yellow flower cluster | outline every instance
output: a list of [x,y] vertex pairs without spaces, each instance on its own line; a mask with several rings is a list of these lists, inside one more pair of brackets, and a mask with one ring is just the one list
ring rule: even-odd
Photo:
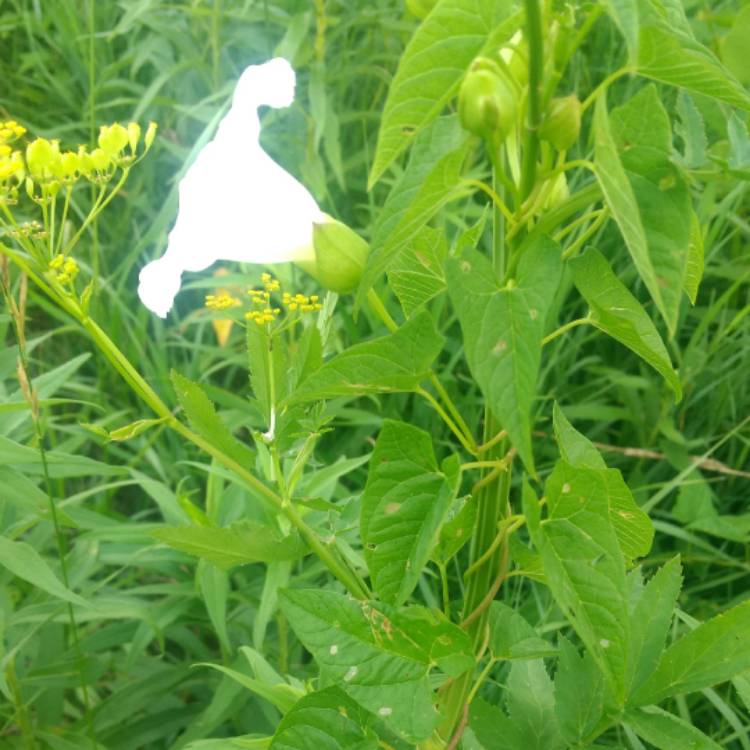
[[209,309],[220,311],[225,310],[240,305],[241,301],[227,293],[223,292],[216,295],[207,295],[205,298],[205,306]]
[[318,295],[307,296],[302,294],[298,294],[292,295],[286,292],[282,296],[282,302],[290,311],[294,311],[298,310],[303,313],[318,311],[322,309],[322,305],[320,304]]
[[[272,298],[277,293],[281,293],[282,305],[291,313],[298,311],[302,313],[316,312],[322,309],[318,295],[307,296],[302,294],[292,294],[281,291],[281,282],[268,273],[263,273],[261,277],[262,289],[253,288],[247,291],[254,309],[247,310],[244,315],[245,320],[252,321],[261,326],[271,323],[278,319],[282,312],[282,307],[273,305]],[[205,304],[208,309],[219,311],[240,305],[241,301],[223,291],[217,294],[205,296]]]
[[79,266],[75,260],[62,254],[58,254],[50,261],[49,266],[54,275],[56,281],[61,284],[72,284],[76,277],[79,271]]
[[[118,167],[125,168],[135,160],[141,136],[141,127],[136,123],[130,123],[126,127],[118,123],[101,127],[97,147],[90,151],[82,145],[75,151],[62,151],[58,139],[37,138],[28,143],[24,152],[12,148],[10,144],[26,133],[25,129],[14,121],[0,122],[0,201],[15,202],[18,196],[18,185],[26,180],[26,191],[30,198],[39,203],[55,196],[63,186],[70,187],[82,176],[92,183],[105,184],[110,180]],[[151,122],[143,139],[145,153],[151,146],[156,134],[156,124]]]

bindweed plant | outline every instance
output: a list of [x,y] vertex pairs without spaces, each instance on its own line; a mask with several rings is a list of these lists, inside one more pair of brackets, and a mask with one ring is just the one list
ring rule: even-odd
[[[380,748],[550,750],[597,748],[714,748],[731,746],[692,719],[687,700],[714,701],[713,687],[731,680],[747,701],[750,664],[750,603],[740,599],[703,622],[678,607],[683,574],[679,556],[664,558],[653,572],[642,565],[653,545],[656,496],[639,504],[618,469],[609,468],[595,442],[565,414],[576,398],[563,379],[550,400],[542,397],[545,374],[575,353],[583,326],[635,356],[661,380],[657,408],[662,414],[682,398],[685,383],[673,344],[686,308],[696,300],[704,269],[704,228],[696,208],[705,185],[747,179],[749,139],[744,119],[750,97],[732,73],[695,36],[680,4],[651,0],[568,5],[528,0],[517,6],[498,0],[420,0],[407,5],[420,19],[390,84],[369,173],[374,197],[389,189],[377,211],[368,244],[337,222],[317,226],[310,270],[318,286],[265,272],[255,284],[217,281],[203,312],[222,331],[244,326],[251,400],[258,424],[227,423],[217,411],[209,387],[172,371],[174,404],[168,403],[105,331],[104,309],[95,321],[96,272],[76,259],[77,248],[153,143],[156,130],[115,124],[101,129],[97,148],[63,152],[57,142],[38,138],[23,145],[26,130],[11,120],[0,125],[0,252],[86,333],[151,413],[116,430],[88,425],[102,441],[117,443],[168,429],[210,456],[214,469],[245,498],[246,516],[230,513],[220,493],[202,508],[185,497],[168,522],[149,529],[149,538],[191,557],[224,659],[211,666],[260,698],[271,731],[193,743],[197,748]],[[266,564],[261,604],[253,615],[253,644],[231,641],[224,622],[232,569],[253,563]],[[71,633],[87,609],[65,574],[61,584],[25,541],[4,540],[1,560],[15,575],[68,602]],[[365,477],[356,473],[359,458],[322,464],[320,446],[338,432],[364,428],[374,434]],[[604,27],[619,47],[611,68],[582,73],[576,62]],[[351,291],[354,312],[373,321],[374,334],[358,341],[353,318],[344,345],[331,333],[343,299]],[[26,328],[25,307],[6,272],[3,287],[22,352]],[[260,650],[271,621],[278,627],[279,659],[275,668]],[[727,141],[708,145],[704,113],[726,125]],[[38,419],[38,401],[24,365],[19,370],[25,397]],[[95,714],[79,648],[80,702]],[[351,469],[348,495],[334,497],[326,487]],[[87,215],[70,209],[84,186],[93,198]],[[17,721],[25,738],[34,736],[20,698]],[[613,264],[613,248],[624,247],[628,263]],[[57,520],[61,564],[68,555]],[[706,463],[705,455],[686,467],[685,476]],[[101,746],[90,722],[90,744]],[[11,669],[5,692],[16,690]]]

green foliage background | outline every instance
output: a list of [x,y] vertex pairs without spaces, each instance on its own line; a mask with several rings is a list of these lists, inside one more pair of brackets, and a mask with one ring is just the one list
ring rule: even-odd
[[[53,485],[69,545],[71,588],[88,603],[74,599],[83,662],[79,664],[67,627],[66,605],[39,579],[18,577],[0,545],[0,616],[0,747],[83,748],[90,717],[98,742],[107,749],[263,747],[203,740],[238,735],[270,735],[315,670],[278,604],[278,590],[288,585],[322,586],[327,575],[316,561],[244,565],[227,573],[153,539],[155,524],[184,524],[208,514],[217,525],[258,518],[258,502],[207,457],[159,426],[125,442],[105,442],[80,425],[88,423],[112,429],[146,416],[133,395],[60,310],[30,288],[27,330],[31,372],[43,403],[46,438],[54,455]],[[167,322],[158,321],[136,301],[138,268],[161,252],[175,212],[177,179],[197,148],[210,138],[242,68],[279,52],[293,61],[299,76],[297,101],[289,112],[269,112],[264,119],[264,143],[270,153],[308,185],[324,209],[370,238],[393,177],[366,191],[381,112],[398,59],[417,22],[398,0],[330,0],[326,3],[216,0],[212,2],[0,0],[0,118],[15,117],[36,133],[73,144],[92,142],[100,123],[156,120],[161,127],[157,143],[90,237],[81,264],[99,279],[93,313],[161,397],[172,404],[171,368],[202,385],[240,437],[264,425],[258,406],[249,400],[244,336],[236,327],[225,346],[218,346],[209,317],[201,311],[202,295],[216,285],[209,277],[193,277]],[[739,174],[710,173],[694,195],[705,237],[706,269],[695,306],[682,303],[669,350],[680,371],[684,398],[678,405],[660,377],[623,347],[586,326],[573,330],[546,350],[536,411],[547,415],[556,399],[580,432],[601,445],[609,465],[621,469],[638,502],[648,508],[658,533],[643,569],[648,572],[681,553],[685,580],[678,606],[684,618],[706,619],[748,598],[750,524],[747,503],[750,474],[750,283],[748,161]],[[314,470],[306,479],[310,492],[340,507],[330,525],[343,541],[357,545],[358,496],[365,483],[372,441],[386,418],[404,420],[431,433],[439,461],[447,455],[451,437],[428,406],[407,393],[332,402],[330,431],[316,449]],[[0,312],[0,521],[4,537],[24,539],[56,572],[60,562],[43,492],[38,452],[14,453],[14,446],[34,446],[34,430],[15,376],[17,350],[8,314]],[[674,711],[726,747],[750,749],[750,674],[742,681],[675,700]],[[568,71],[568,88],[588,92],[626,56],[615,24],[603,19]],[[447,388],[475,424],[483,404],[460,356],[459,323],[448,306],[438,311],[442,336],[441,372]],[[564,625],[546,590],[520,575],[503,585],[502,599],[520,610],[540,634],[556,634]],[[737,3],[695,2],[685,8],[701,41],[731,60]],[[383,329],[367,310],[355,317],[352,296],[339,299],[329,354]],[[596,240],[629,287],[656,317],[612,221]],[[727,124],[719,105],[696,95],[711,154],[727,153]],[[453,238],[484,215],[482,197],[441,213],[438,225]],[[549,420],[539,419],[534,428],[538,472],[546,477],[557,455]],[[586,313],[567,277],[553,302],[561,321]],[[609,92],[610,109],[629,98],[643,83],[626,77]],[[416,597],[429,606],[439,605],[439,582],[424,574]],[[645,747],[613,730],[604,747]],[[294,675],[287,689],[270,691],[275,672]],[[290,269],[285,280],[314,292],[314,283]],[[82,704],[81,674],[92,696],[88,712]],[[677,94],[664,88],[671,111],[680,114]],[[691,471],[694,458],[708,454],[713,462]],[[686,159],[689,137],[679,132],[676,142]],[[497,698],[503,688],[492,681],[485,697]],[[261,269],[248,268],[248,283],[257,283]]]

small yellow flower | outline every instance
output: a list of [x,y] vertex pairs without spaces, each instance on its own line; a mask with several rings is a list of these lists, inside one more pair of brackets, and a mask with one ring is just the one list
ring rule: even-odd
[[72,284],[79,272],[79,267],[77,263],[74,259],[58,253],[49,263],[49,268],[52,272],[55,279],[59,284],[65,285]]
[[205,306],[210,309],[218,311],[225,310],[237,306],[241,304],[240,300],[227,293],[220,293],[216,295],[210,294],[205,296]]

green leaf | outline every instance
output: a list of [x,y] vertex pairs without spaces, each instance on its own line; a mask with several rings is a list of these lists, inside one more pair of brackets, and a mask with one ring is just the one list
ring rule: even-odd
[[725,65],[736,78],[740,82],[745,85],[750,84],[750,56],[748,56],[747,41],[750,36],[750,6],[745,6],[736,14],[731,30],[721,39],[720,46],[721,56]]
[[471,146],[471,141],[460,125],[458,116],[450,115],[437,120],[419,136],[412,150],[406,171],[394,187],[379,215],[357,295],[357,303],[361,304],[365,295],[382,274],[388,270],[428,221],[447,203],[465,192],[460,185],[461,170]]
[[469,707],[469,713],[468,724],[479,743],[480,750],[513,750],[513,746],[509,744],[508,734],[510,730],[511,723],[507,715],[499,708],[490,704],[482,698],[478,697],[473,700]]
[[[123,466],[111,465],[91,459],[81,455],[47,450],[45,454],[46,468],[51,478],[106,476],[121,474],[128,470]],[[6,437],[0,436],[0,466],[9,466],[21,473],[27,475],[43,475],[46,470],[39,449],[22,445]]]
[[411,741],[427,738],[436,725],[437,715],[432,705],[432,693],[428,679],[430,660],[422,648],[393,624],[391,620],[374,606],[331,591],[317,589],[313,590],[288,590],[281,593],[282,610],[299,638],[318,663],[325,678],[338,684],[349,696]]
[[654,296],[654,289],[649,289],[672,334],[675,331],[686,273],[690,235],[691,201],[687,183],[671,162],[672,136],[669,116],[661,102],[654,85],[650,84],[611,113],[611,132],[620,152],[622,163],[633,190],[647,241],[649,256],[658,286],[658,296]]
[[361,504],[360,531],[366,560],[374,589],[383,601],[398,604],[404,603],[416,586],[436,541],[440,526],[454,497],[455,489],[437,466],[430,435],[425,431],[401,422],[386,420],[377,439],[369,466],[369,473]]
[[566,745],[560,735],[555,712],[555,698],[553,684],[547,673],[543,659],[513,661],[507,683],[507,696],[506,703],[510,724],[507,738],[509,747],[519,750],[562,750]]
[[547,237],[539,237],[523,251],[519,265],[517,282],[501,287],[490,261],[476,251],[466,250],[460,258],[449,259],[447,266],[450,295],[461,325],[468,364],[490,407],[505,429],[528,469],[533,473],[534,464],[531,443],[531,410],[541,358],[541,349],[546,316],[560,278],[561,262],[559,247]]
[[295,535],[283,537],[268,525],[247,520],[237,522],[225,528],[205,526],[164,527],[153,531],[152,536],[173,548],[204,559],[222,569],[227,570],[235,566],[256,562],[270,562],[297,559],[305,554],[306,548],[303,542]]
[[679,116],[679,121],[675,126],[675,131],[683,141],[684,149],[682,160],[687,169],[698,169],[706,163],[706,153],[708,145],[704,120],[690,95],[681,90],[677,99],[677,112]]
[[624,559],[612,525],[607,490],[603,483],[604,472],[571,467],[560,460],[545,485],[549,518],[541,522],[539,503],[529,492],[523,492],[524,509],[532,539],[542,558],[546,580],[555,599],[606,677],[618,701],[624,703],[629,641],[628,598]]
[[721,746],[691,724],[676,715],[667,712],[655,706],[651,706],[628,713],[624,718],[623,722],[632,728],[636,734],[659,750],[674,750],[678,747],[682,750],[721,750]]
[[86,600],[73,592],[60,581],[44,560],[31,545],[24,542],[12,540],[0,535],[0,566],[4,567],[13,575],[56,598],[84,607],[90,606]]
[[107,435],[108,439],[114,441],[123,441],[131,439],[145,432],[152,427],[165,422],[167,418],[163,418],[141,419],[127,425],[108,432]]
[[254,466],[255,454],[251,449],[241,443],[234,437],[216,412],[213,404],[199,385],[172,370],[171,375],[173,386],[179,402],[186,414],[193,429],[232,459],[244,467]]
[[657,703],[671,696],[697,691],[721,683],[750,668],[750,639],[746,636],[750,631],[750,601],[747,601],[702,624],[669,646],[663,655],[656,669],[632,697],[631,704],[638,705]]
[[704,269],[704,250],[703,231],[696,213],[691,211],[690,235],[687,261],[683,283],[683,287],[693,305],[695,304],[701,280],[702,280]]
[[433,551],[433,559],[440,564],[444,565],[457,554],[469,540],[476,521],[477,505],[470,496],[457,499],[452,505],[440,530],[439,540]]
[[367,727],[372,717],[342,691],[337,687],[333,686],[323,690],[305,695],[292,708],[282,719],[277,728],[270,746],[271,750],[349,750],[354,747],[358,750],[377,750],[378,740]]
[[722,65],[709,49],[684,33],[663,24],[641,27],[639,40],[638,72],[642,75],[667,84],[679,87],[723,101],[733,106],[750,111],[750,97],[736,79]]
[[607,467],[604,460],[592,442],[573,427],[556,401],[553,405],[553,428],[559,451],[563,460],[575,468],[585,468],[604,471]]
[[730,147],[728,165],[732,173],[742,174],[750,169],[750,135],[746,124],[736,113],[732,113],[727,124],[727,131]]
[[610,514],[610,520],[623,554],[628,561],[647,555],[650,550],[654,534],[653,524],[647,514],[640,509],[618,470],[608,469],[592,443],[573,428],[556,403],[553,412],[554,429],[561,455],[566,463],[574,469],[588,469],[590,480],[598,482],[600,496],[606,499]]
[[441,113],[445,106],[454,97],[463,76],[474,58],[491,42],[501,41],[504,34],[509,37],[517,22],[515,17],[498,29],[498,25],[508,16],[509,4],[503,0],[442,0],[417,29],[402,55],[384,107],[375,155],[369,178],[368,189],[372,187],[401,152],[405,150],[417,134]]
[[605,691],[603,675],[588,652],[580,656],[575,648],[566,638],[559,636],[560,656],[555,677],[556,715],[562,736],[570,745],[577,746],[583,744],[584,738],[588,737],[596,727],[604,713]]
[[295,403],[341,396],[357,396],[369,393],[382,393],[414,390],[429,372],[431,364],[441,350],[444,340],[437,330],[429,313],[422,311],[402,325],[396,332],[375,340],[354,345],[329,361],[303,381],[289,398],[289,403]]
[[673,368],[665,346],[654,324],[638,301],[617,277],[602,254],[594,248],[589,248],[584,254],[570,260],[569,264],[576,287],[589,305],[592,324],[633,351],[661,375],[674,392],[677,400],[681,399],[682,392],[679,377]]
[[605,5],[607,11],[617,25],[625,39],[628,52],[629,59],[634,62],[638,57],[638,48],[639,16],[637,0],[606,0]]
[[630,692],[637,690],[653,671],[663,650],[682,582],[682,571],[679,558],[675,557],[661,567],[642,590],[631,615],[631,629]]
[[[289,367],[287,346],[281,345],[273,346],[274,340],[263,327],[252,324],[247,326],[247,343],[248,365],[251,386],[266,424],[270,429],[272,418],[272,410],[275,414],[276,405],[287,395],[288,369]],[[268,375],[273,372],[273,383]]]
[[388,272],[389,284],[397,296],[407,317],[411,316],[418,308],[445,290],[446,284],[443,266],[448,250],[444,233],[431,227],[424,226],[392,264]]
[[660,311],[664,311],[661,293],[651,259],[645,232],[634,192],[620,158],[611,130],[605,97],[597,98],[593,123],[596,175],[606,202],[618,227],[638,271]]
[[518,611],[499,601],[493,601],[490,607],[489,624],[490,633],[489,648],[493,658],[500,660],[525,659],[536,659],[557,655],[557,650],[549,642],[537,635],[534,629]]

